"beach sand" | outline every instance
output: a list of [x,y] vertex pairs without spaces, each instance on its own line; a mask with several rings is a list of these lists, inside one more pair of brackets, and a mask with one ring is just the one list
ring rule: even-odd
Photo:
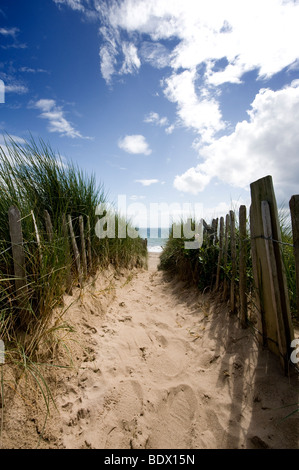
[[[51,406],[51,414],[44,427],[45,409],[41,395],[37,395],[34,403],[22,398],[20,393],[13,395],[5,410],[2,443],[3,448],[31,448],[39,444],[40,448],[151,449],[179,449],[298,448],[299,424],[299,412],[283,420],[295,407],[283,408],[287,405],[298,403],[298,374],[292,370],[287,378],[282,373],[278,359],[258,345],[253,333],[248,329],[242,329],[236,317],[229,314],[228,309],[209,294],[202,295],[195,289],[188,289],[182,284],[158,271],[159,254],[149,253],[148,270],[132,270],[117,274],[111,269],[104,273],[78,297],[78,292],[65,299],[65,307],[70,306],[63,318],[76,328],[76,342],[69,339],[65,340],[73,354],[75,366],[74,370],[49,368],[48,373],[58,409]],[[57,345],[56,360],[63,361],[67,356],[64,347]]]

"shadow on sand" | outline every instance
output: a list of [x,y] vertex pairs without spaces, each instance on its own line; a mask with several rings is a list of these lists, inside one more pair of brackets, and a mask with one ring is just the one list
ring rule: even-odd
[[223,428],[221,449],[236,449],[240,448],[255,449],[297,449],[299,441],[299,412],[287,417],[293,411],[299,408],[299,374],[290,361],[289,376],[284,375],[278,357],[261,346],[257,339],[257,333],[250,327],[243,329],[236,315],[231,314],[226,304],[220,301],[220,297],[212,293],[202,294],[195,288],[186,287],[186,283],[173,279],[166,274],[162,277],[178,298],[178,302],[186,302],[192,309],[194,321],[205,325],[204,334],[196,342],[199,349],[199,358],[204,343],[210,344],[211,339],[214,345],[211,365],[218,373],[215,392],[221,402],[223,389],[226,388],[230,398],[230,403],[223,403],[223,407],[229,408],[229,418],[224,425],[223,416],[213,420],[213,427],[218,419],[219,429]]

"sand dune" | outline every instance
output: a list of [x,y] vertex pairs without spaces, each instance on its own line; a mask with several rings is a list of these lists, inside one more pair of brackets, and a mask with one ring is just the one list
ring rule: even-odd
[[[76,348],[77,370],[55,372],[55,392],[57,407],[48,420],[39,443],[41,448],[154,449],[297,448],[299,441],[299,413],[282,420],[292,409],[282,407],[298,402],[298,374],[292,371],[289,377],[283,377],[278,359],[259,347],[252,333],[239,327],[237,318],[230,316],[225,306],[220,307],[210,296],[188,289],[157,271],[158,255],[151,252],[149,256],[149,269],[130,273],[114,278],[112,271],[106,279],[109,288],[103,286],[103,280],[98,280],[67,312],[67,319],[76,326],[79,338],[85,349]],[[19,398],[15,397],[18,407],[7,413],[3,438],[3,447],[35,447],[42,424],[42,409],[34,415],[34,423],[30,422],[30,412]],[[75,300],[68,296],[66,304]]]

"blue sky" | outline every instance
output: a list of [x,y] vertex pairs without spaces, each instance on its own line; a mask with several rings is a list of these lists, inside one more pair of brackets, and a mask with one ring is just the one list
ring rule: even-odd
[[[202,205],[205,219],[226,214],[228,210],[250,202],[249,183],[261,177],[272,174],[278,202],[287,204],[292,194],[298,194],[299,168],[299,2],[291,0],[108,0],[0,0],[0,77],[5,87],[5,102],[0,104],[0,131],[21,140],[31,134],[46,141],[66,159],[71,159],[88,172],[95,172],[98,183],[103,183],[111,201],[118,202],[118,195],[125,195],[128,205],[139,203],[148,207],[154,203]],[[140,219],[141,226],[148,224]]]

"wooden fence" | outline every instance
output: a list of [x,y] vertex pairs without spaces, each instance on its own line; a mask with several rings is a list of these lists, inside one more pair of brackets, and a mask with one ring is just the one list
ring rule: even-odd
[[[66,268],[66,293],[72,294],[72,285],[73,283],[71,265],[75,264],[77,276],[80,287],[83,287],[84,281],[87,277],[88,273],[92,268],[91,240],[90,235],[90,224],[89,217],[86,218],[87,229],[84,228],[84,220],[82,215],[78,217],[80,232],[80,236],[76,238],[73,227],[73,220],[70,215],[62,217],[62,229],[63,237],[68,241],[66,244],[66,258],[69,262]],[[22,218],[20,211],[16,206],[11,206],[8,214],[10,234],[14,269],[15,287],[20,302],[27,298],[28,287],[24,246],[21,222]],[[39,255],[41,263],[43,255],[41,239],[34,213],[31,211],[36,241],[39,251]],[[46,210],[44,214],[45,220],[45,224],[48,240],[51,244],[54,236],[52,222],[49,214]],[[77,240],[80,237],[80,241],[81,253],[79,250]]]
[[[225,218],[221,216],[218,231],[218,219],[213,220],[210,227],[204,222],[204,231],[209,238],[209,243],[217,244],[219,250],[218,263],[215,273],[214,291],[219,292],[224,300],[228,300],[231,312],[237,314],[243,327],[248,325],[248,302],[250,298],[251,314],[253,305],[257,323],[257,330],[260,343],[279,357],[285,373],[288,371],[291,352],[291,345],[294,335],[286,277],[282,255],[282,245],[277,206],[271,176],[267,176],[256,181],[250,185],[251,193],[251,200],[250,213],[246,215],[246,206],[242,205],[239,209],[238,218],[238,230],[236,230],[236,214],[232,210]],[[290,203],[293,237],[293,244],[296,267],[297,309],[299,305],[299,195],[291,197]],[[253,279],[253,289],[249,290],[246,272],[248,268],[248,251],[251,255]],[[227,267],[230,262],[230,276],[227,275]],[[249,215],[249,230],[247,230],[247,219]]]
[[[250,213],[246,214],[246,207],[242,205],[237,216],[233,210],[223,218],[213,220],[210,226],[203,220],[204,232],[210,243],[218,247],[218,263],[215,269],[213,289],[220,294],[223,300],[228,300],[231,312],[237,314],[243,327],[248,326],[248,304],[250,299],[251,313],[253,304],[256,317],[259,341],[280,358],[283,369],[287,374],[291,352],[291,343],[294,337],[287,284],[282,255],[282,245],[276,200],[271,176],[267,176],[251,184],[251,200]],[[76,276],[81,288],[92,268],[92,261],[89,217],[85,218],[85,228],[83,216],[79,216],[79,231],[76,238],[74,231],[72,217],[65,215],[62,219],[62,229],[63,237],[68,240],[67,247],[67,257],[69,261],[65,278],[65,290],[71,295],[73,282],[71,267],[75,266]],[[28,283],[26,277],[25,255],[21,222],[21,215],[17,207],[12,206],[8,213],[14,270],[15,284],[20,312],[27,309],[28,295]],[[290,199],[290,205],[296,273],[297,308],[299,309],[299,194]],[[41,262],[43,254],[39,232],[34,213],[31,212],[37,245]],[[44,215],[46,231],[49,242],[54,238],[51,218],[46,210]],[[254,289],[250,289],[247,281],[248,251],[251,256]],[[76,240],[80,239],[79,248]],[[247,224],[249,217],[249,231]]]

